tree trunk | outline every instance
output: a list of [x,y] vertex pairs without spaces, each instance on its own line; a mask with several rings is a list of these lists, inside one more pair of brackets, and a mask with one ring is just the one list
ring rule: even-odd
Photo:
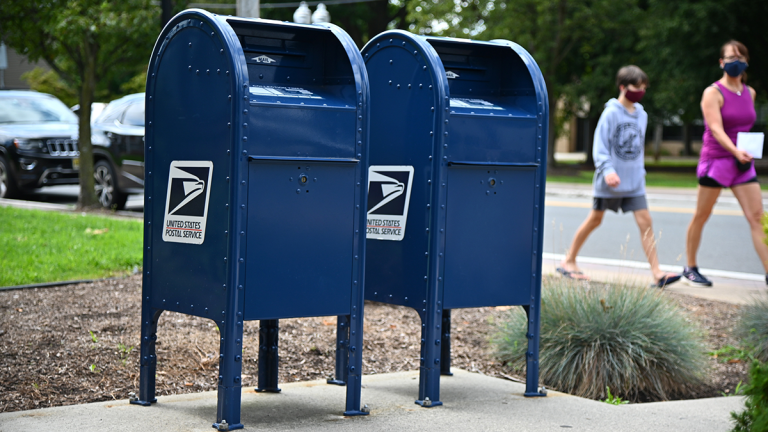
[[583,130],[584,142],[584,149],[586,153],[586,158],[585,165],[593,170],[595,167],[593,153],[594,136],[598,119],[587,117]]
[[382,32],[386,31],[391,22],[396,21],[398,28],[404,29],[407,10],[405,5],[401,6],[394,15],[390,15],[390,3],[382,1],[369,2],[370,15],[366,22],[368,27],[363,26],[357,21],[355,16],[347,15],[336,18],[334,22],[346,30],[355,43],[360,49],[372,38]]
[[170,21],[173,16],[173,0],[161,0],[161,29],[164,28],[166,24]]
[[659,161],[661,154],[661,144],[663,133],[663,125],[661,121],[658,121],[655,126],[654,135],[654,159],[657,163]]
[[90,43],[86,42],[83,47],[85,60],[79,97],[80,108],[79,135],[78,141],[80,154],[80,191],[78,203],[78,208],[94,208],[99,206],[94,187],[94,166],[93,151],[91,141],[91,108],[95,93],[96,79],[95,73],[96,65],[96,48]]
[[689,156],[693,155],[692,141],[691,132],[691,125],[689,122],[685,122],[683,126],[683,131],[684,153],[685,156]]

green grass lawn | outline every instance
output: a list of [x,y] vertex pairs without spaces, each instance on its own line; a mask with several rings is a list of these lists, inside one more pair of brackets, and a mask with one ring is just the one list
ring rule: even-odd
[[651,158],[646,158],[645,165],[651,167],[696,167],[698,164],[698,159],[660,159],[659,161],[655,161]]
[[[646,175],[646,185],[652,187],[685,187],[696,188],[698,184],[695,174],[691,173],[648,172]],[[573,176],[563,175],[547,175],[547,182],[576,183],[591,184],[594,172],[590,170],[580,170],[578,174]],[[768,190],[768,183],[765,178],[760,178],[761,190]]]
[[[645,166],[650,167],[664,167],[679,168],[684,167],[689,168],[698,166],[698,158],[663,158],[656,162],[652,157],[645,157]],[[567,160],[559,160],[557,163],[558,166],[574,166],[583,164],[584,162],[580,160]]]
[[0,286],[9,286],[48,282],[108,277],[125,274],[142,265],[143,226],[141,220],[123,220],[97,216],[0,207],[0,276]]

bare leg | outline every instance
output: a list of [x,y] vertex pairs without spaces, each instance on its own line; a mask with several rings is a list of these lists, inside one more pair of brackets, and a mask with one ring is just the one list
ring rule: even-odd
[[713,208],[721,191],[721,188],[698,186],[697,204],[694,215],[689,225],[687,232],[686,244],[687,264],[688,267],[697,267],[697,262],[696,256],[700,245],[702,232],[704,225],[710,216]]
[[768,246],[765,242],[766,235],[763,228],[761,220],[763,216],[763,208],[761,191],[758,183],[753,182],[734,186],[732,190],[740,204],[747,220],[749,222],[753,243],[759,257],[765,269],[768,274]]
[[585,220],[577,230],[572,241],[571,247],[569,249],[566,253],[566,258],[561,264],[564,269],[571,272],[580,271],[576,263],[576,257],[579,251],[590,234],[601,224],[605,211],[603,210],[594,210],[593,208]]
[[640,230],[642,245],[650,266],[655,281],[659,281],[666,276],[672,276],[673,274],[663,272],[660,268],[657,254],[656,243],[653,231],[651,215],[647,209],[643,209],[634,211],[635,220]]

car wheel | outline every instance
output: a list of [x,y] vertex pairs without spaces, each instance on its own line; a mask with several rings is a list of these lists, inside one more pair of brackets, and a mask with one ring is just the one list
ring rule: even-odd
[[96,195],[102,207],[117,210],[123,209],[127,200],[127,195],[118,190],[117,183],[117,178],[114,170],[108,162],[102,160],[97,162],[94,166],[94,183]]
[[0,156],[0,198],[12,198],[20,195],[20,190],[17,185],[9,168],[9,165],[7,161],[4,157]]

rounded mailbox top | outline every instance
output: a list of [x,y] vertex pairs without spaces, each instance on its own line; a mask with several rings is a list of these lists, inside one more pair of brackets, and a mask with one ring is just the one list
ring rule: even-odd
[[[212,118],[221,119],[232,133],[226,139],[232,152],[242,153],[239,149],[265,142],[250,116],[256,113],[255,105],[264,106],[334,108],[360,111],[348,115],[367,122],[368,80],[362,56],[349,35],[337,26],[328,23],[308,25],[268,20],[216,15],[200,9],[190,9],[177,14],[163,29],[153,50],[147,82],[147,120],[158,129],[189,122],[196,129],[201,122],[211,124]],[[189,147],[188,143],[176,141],[159,144],[170,144]]]
[[[519,105],[520,98],[526,98],[531,102],[523,104],[528,114],[533,116],[546,115],[548,100],[546,86],[539,67],[531,55],[518,44],[505,40],[482,41],[417,35],[400,30],[392,30],[380,34],[367,43],[362,50],[363,57],[367,64],[375,57],[386,54],[391,48],[399,48],[419,58],[422,63],[422,68],[432,76],[431,84],[438,93],[436,104],[447,101],[452,108],[476,107],[481,110],[483,106],[494,108],[496,104],[503,108],[505,101],[499,99],[515,97],[515,102],[505,102],[512,105]],[[396,68],[395,56],[388,62]],[[371,77],[381,72],[369,70]]]
[[[401,30],[389,30],[378,35],[368,42],[361,51],[363,58],[367,64],[372,57],[385,53],[391,49],[403,50],[410,55],[419,58],[419,63],[423,70],[430,75],[429,89],[434,90],[437,103],[447,102],[446,98],[450,94],[449,85],[440,57],[433,47],[428,43],[426,38],[418,35]],[[370,69],[369,74],[374,73]],[[390,64],[395,63],[391,60]]]
[[[545,153],[548,117],[548,97],[542,74],[533,58],[520,46],[508,41],[487,41],[421,36],[398,30],[383,32],[366,44],[362,51],[371,83],[372,157],[389,162],[391,158],[384,154],[379,158],[376,152],[378,140],[391,152],[393,147],[431,147],[428,161],[437,160],[444,164],[479,163],[501,163],[537,166]],[[398,123],[408,134],[401,136],[393,131],[387,139],[372,136],[382,135]],[[424,159],[411,153],[411,158]]]
[[[361,54],[348,34],[338,26],[328,23],[307,25],[280,21],[216,15],[200,9],[190,9],[177,14],[163,29],[153,50],[147,89],[150,94],[154,93],[153,82],[159,68],[173,68],[180,82],[189,81],[190,77],[179,71],[185,69],[195,75],[222,75],[233,82],[233,92],[240,93],[246,88],[245,94],[238,99],[256,98],[260,95],[277,95],[282,92],[258,91],[249,95],[248,88],[256,86],[272,86],[296,88],[317,87],[332,85],[352,85],[359,95],[367,91],[367,79]],[[170,55],[168,50],[181,44],[187,51]],[[218,60],[224,60],[227,67],[211,69]],[[284,97],[296,97],[296,91],[282,91]],[[356,98],[352,98],[349,105],[356,104]]]

